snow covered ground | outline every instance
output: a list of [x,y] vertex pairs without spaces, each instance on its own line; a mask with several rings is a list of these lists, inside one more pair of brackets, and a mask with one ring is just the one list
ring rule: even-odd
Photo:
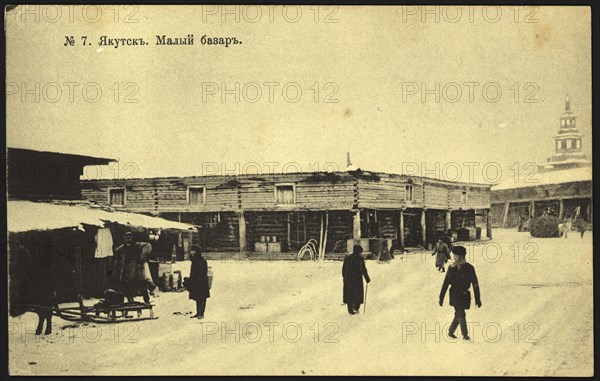
[[[368,287],[366,314],[350,316],[342,302],[341,262],[262,262],[209,261],[215,274],[205,320],[189,319],[194,306],[187,293],[163,293],[154,298],[156,320],[107,325],[78,325],[55,318],[53,335],[38,338],[33,334],[37,318],[32,312],[9,320],[9,368],[12,375],[151,375],[262,374],[409,375],[466,375],[591,376],[593,372],[593,284],[591,231],[582,239],[573,231],[567,239],[541,239],[511,230],[496,229],[493,242],[470,246],[467,259],[475,266],[481,289],[483,306],[479,310],[473,305],[467,313],[471,342],[449,339],[446,332],[453,315],[447,296],[443,307],[438,306],[438,295],[444,275],[435,271],[433,257],[427,252],[411,253],[385,264],[366,261],[372,280]],[[176,264],[188,274],[189,262]]]

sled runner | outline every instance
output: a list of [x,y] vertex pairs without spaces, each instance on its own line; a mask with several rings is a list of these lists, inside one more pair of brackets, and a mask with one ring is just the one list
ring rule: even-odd
[[[154,315],[153,308],[153,304],[137,302],[116,304],[108,304],[104,302],[100,302],[90,306],[84,306],[83,304],[73,307],[59,307],[54,309],[54,314],[62,319],[70,321],[84,321],[98,323],[115,323],[137,321],[143,320],[158,319]],[[135,315],[130,314],[135,312]]]
[[[59,306],[52,308],[54,315],[68,321],[83,322],[106,323],[115,323],[157,319],[154,315],[153,304],[137,302],[116,304],[108,304],[105,302],[100,302],[90,306],[86,306],[81,303],[77,306],[61,307]],[[25,310],[34,312],[43,309],[48,309],[52,307],[33,305],[24,306]]]

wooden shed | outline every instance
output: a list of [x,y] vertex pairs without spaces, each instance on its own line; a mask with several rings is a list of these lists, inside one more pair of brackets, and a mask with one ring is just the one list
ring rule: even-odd
[[434,242],[437,236],[448,230],[471,229],[473,239],[478,228],[484,228],[485,236],[491,238],[491,226],[489,222],[490,196],[490,185],[454,182],[422,177],[357,170],[342,172],[278,173],[263,175],[211,176],[94,180],[82,181],[82,195],[87,199],[123,210],[146,213],[199,226],[199,236],[192,239],[214,258],[246,257],[294,259],[299,249],[312,239],[323,245],[330,259],[336,257],[335,253],[345,254],[350,250],[348,242],[360,243],[370,239],[387,239],[396,246],[409,247],[422,247]]

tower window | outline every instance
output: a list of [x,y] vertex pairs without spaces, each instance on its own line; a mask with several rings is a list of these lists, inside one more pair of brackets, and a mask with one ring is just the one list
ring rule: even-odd
[[561,149],[566,149],[567,147],[567,142],[566,140],[562,140],[561,143]]

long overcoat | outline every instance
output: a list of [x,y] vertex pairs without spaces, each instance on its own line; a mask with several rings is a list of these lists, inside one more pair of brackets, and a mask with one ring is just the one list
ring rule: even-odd
[[450,265],[446,274],[440,294],[440,300],[444,299],[447,290],[450,285],[450,305],[462,309],[470,309],[471,297],[469,290],[472,284],[476,301],[480,302],[480,291],[477,278],[474,267],[470,263],[466,263],[459,267],[454,264]]
[[210,298],[210,291],[208,277],[208,267],[206,259],[197,255],[191,258],[192,260],[189,280],[186,283],[186,287],[189,292],[189,299],[195,300]]
[[123,244],[115,250],[114,267],[114,273],[117,281],[126,289],[133,289],[145,287],[146,282],[146,277],[144,271],[144,266],[147,261],[147,255],[151,252],[152,248],[151,244],[143,242],[135,242],[130,245]]
[[351,254],[345,257],[342,268],[343,284],[343,303],[350,304],[362,304],[364,301],[364,288],[362,278],[364,277],[368,283],[370,280],[365,264],[364,258],[359,254]]
[[437,243],[434,249],[433,255],[436,255],[436,267],[443,267],[445,264],[450,258],[450,250],[446,243],[441,242],[443,243]]

